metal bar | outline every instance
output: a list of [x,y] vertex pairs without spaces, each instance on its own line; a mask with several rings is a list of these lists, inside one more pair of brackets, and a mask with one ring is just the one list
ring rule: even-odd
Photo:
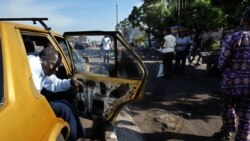
[[44,20],[48,20],[48,18],[0,18],[0,21],[35,21]]
[[48,20],[48,18],[0,18],[0,21],[33,21],[33,22],[35,25],[37,20],[46,30],[51,30],[51,28],[47,26],[44,22],[46,20]]

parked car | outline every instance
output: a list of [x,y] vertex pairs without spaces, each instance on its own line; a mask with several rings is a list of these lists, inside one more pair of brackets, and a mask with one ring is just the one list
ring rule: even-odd
[[85,49],[87,47],[79,43],[77,43],[74,45],[74,49]]
[[[62,57],[62,63],[56,73],[57,77],[62,78],[66,78],[73,77],[83,82],[85,85],[84,91],[77,91],[72,88],[67,92],[70,92],[72,97],[63,97],[69,101],[76,107],[78,112],[82,118],[86,118],[99,123],[112,123],[115,119],[122,107],[128,103],[143,98],[147,75],[146,68],[137,54],[119,32],[115,31],[99,31],[77,32],[66,32],[63,36],[51,30],[43,21],[45,19],[35,18],[25,19],[24,20],[37,21],[43,24],[43,28],[3,21],[2,20],[21,20],[23,19],[0,19],[0,74],[1,79],[0,88],[0,131],[0,140],[10,141],[15,140],[35,141],[40,140],[45,141],[66,140],[70,131],[68,124],[60,118],[56,117],[47,100],[50,99],[58,99],[62,97],[50,97],[49,91],[45,91],[40,94],[35,87],[32,77],[27,55],[31,53],[38,53],[49,44],[58,50]],[[111,59],[109,64],[103,62],[103,60],[99,57],[98,50],[85,50],[84,54],[80,51],[75,49],[72,45],[71,41],[72,37],[81,35],[102,37],[105,35],[111,36],[114,57]],[[26,44],[26,40],[33,44]]]

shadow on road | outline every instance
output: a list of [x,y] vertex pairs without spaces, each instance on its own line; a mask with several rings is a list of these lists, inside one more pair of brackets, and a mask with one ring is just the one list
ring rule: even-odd
[[[220,80],[215,78],[210,78],[206,76],[207,71],[205,63],[199,66],[186,66],[186,75],[174,75],[172,79],[157,78],[158,69],[161,61],[159,55],[160,54],[144,52],[139,50],[139,53],[148,70],[148,79],[146,87],[145,95],[143,100],[132,103],[129,107],[131,109],[130,114],[136,121],[138,126],[142,126],[143,130],[141,135],[147,140],[155,140],[156,138],[160,141],[172,140],[197,141],[215,141],[214,137],[210,137],[221,127],[219,116],[220,114],[219,91]],[[164,130],[157,126],[158,124],[153,122],[155,117],[159,114],[171,113],[182,117],[183,121],[180,126],[181,129],[171,130]],[[124,128],[121,130],[126,130],[132,134],[140,134],[139,132]],[[146,123],[151,123],[155,124],[154,127],[147,127]],[[167,123],[170,121],[164,120],[162,121]],[[153,57],[149,56],[153,54]]]
[[[165,131],[167,132],[162,132],[146,133],[142,133],[129,129],[125,128],[121,128],[118,130],[123,130],[123,132],[127,132],[125,133],[131,136],[137,137],[139,136],[143,136],[143,140],[152,141],[156,140],[159,141],[177,140],[190,141],[216,141],[217,138],[214,136],[209,137],[207,136],[203,136],[187,134],[184,134],[172,132]],[[124,138],[121,138],[120,141],[125,141],[128,139]],[[137,140],[136,138],[133,139]]]
[[132,104],[132,109],[140,110],[157,109],[161,109],[174,112],[178,109],[180,111],[193,113],[191,118],[201,118],[205,120],[213,115],[219,115],[219,108],[218,110],[219,104],[219,80],[214,78],[210,78],[206,76],[206,70],[202,69],[197,69],[191,66],[187,66],[187,75],[176,75],[171,79],[165,79],[156,77],[158,70],[159,63],[145,63],[148,69],[149,73],[145,94],[145,96],[143,100]]

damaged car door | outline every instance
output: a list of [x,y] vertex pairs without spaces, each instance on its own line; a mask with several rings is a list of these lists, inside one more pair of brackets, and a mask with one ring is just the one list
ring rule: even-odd
[[[146,69],[140,58],[129,44],[121,34],[120,32],[114,31],[89,31],[85,32],[68,32],[64,33],[64,37],[66,40],[68,48],[68,56],[74,65],[72,65],[74,71],[74,75],[75,79],[79,79],[85,84],[85,88],[77,93],[75,101],[76,106],[78,111],[82,117],[90,119],[95,121],[99,121],[112,122],[115,118],[123,106],[130,102],[137,100],[143,97],[147,75]],[[75,51],[81,58],[87,58],[88,62],[87,68],[83,68],[75,67],[77,62],[74,58]],[[101,44],[98,46],[90,44],[88,48],[82,49],[74,49],[74,45],[83,43],[85,42],[98,42]],[[110,43],[110,48],[107,52],[101,45],[105,36],[109,37]],[[87,71],[81,71],[83,70],[89,70]],[[108,57],[109,61],[106,60]]]

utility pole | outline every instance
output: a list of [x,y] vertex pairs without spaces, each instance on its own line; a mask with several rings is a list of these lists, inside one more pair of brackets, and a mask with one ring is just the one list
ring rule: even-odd
[[118,5],[117,0],[115,0],[116,4],[116,30],[118,30]]

